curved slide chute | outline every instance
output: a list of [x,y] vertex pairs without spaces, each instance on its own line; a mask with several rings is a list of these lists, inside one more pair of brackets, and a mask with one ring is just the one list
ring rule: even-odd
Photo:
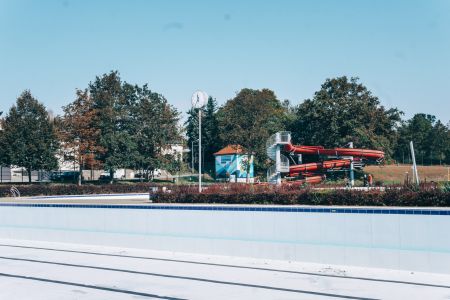
[[348,156],[359,157],[367,159],[378,160],[382,160],[384,157],[384,151],[366,149],[346,148],[340,148],[326,149],[321,146],[307,146],[287,144],[284,146],[285,151],[297,154],[313,155],[336,156]]
[[[379,163],[384,159],[385,153],[382,151],[369,149],[347,148],[335,148],[329,149],[319,146],[292,145],[290,132],[278,132],[269,138],[266,144],[267,149],[267,153],[270,159],[275,160],[275,164],[268,170],[268,182],[281,184],[281,173],[288,173],[291,180],[286,182],[290,184],[297,183],[301,184],[306,183],[320,183],[325,177],[324,173],[328,170],[332,171],[347,168],[351,170],[354,168],[361,168],[367,163]],[[319,161],[295,165],[291,165],[289,160],[285,154],[298,154],[315,156],[319,156]]]
[[305,173],[329,169],[334,169],[348,167],[352,164],[350,159],[344,159],[342,160],[332,160],[321,162],[309,163],[291,166],[290,165],[289,172],[289,176],[296,177],[294,176],[299,176],[301,174],[305,175]]

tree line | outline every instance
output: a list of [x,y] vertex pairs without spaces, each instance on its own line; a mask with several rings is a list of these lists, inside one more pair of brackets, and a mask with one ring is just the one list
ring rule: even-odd
[[51,119],[43,104],[33,97],[29,91],[24,91],[2,121],[2,130],[0,136],[0,164],[6,166],[16,165],[26,168],[31,182],[31,170],[57,170],[57,154],[67,160],[74,161],[89,169],[103,169],[109,171],[111,180],[115,171],[120,168],[130,168],[142,171],[147,178],[152,176],[154,169],[173,167],[174,156],[167,151],[172,143],[178,143],[182,140],[181,129],[178,125],[180,113],[160,94],[150,90],[147,85],[139,86],[122,81],[117,70],[98,77],[83,90],[77,90],[75,100],[63,108],[63,115]]
[[385,108],[376,96],[356,78],[340,77],[327,79],[312,97],[295,106],[288,100],[281,101],[272,90],[266,89],[257,90],[244,88],[220,107],[214,97],[209,98],[202,114],[202,157],[198,158],[198,109],[191,108],[188,112],[184,126],[180,126],[180,112],[168,102],[164,96],[151,90],[147,85],[140,86],[123,81],[116,70],[95,78],[85,89],[77,90],[74,101],[63,107],[63,115],[52,117],[43,105],[28,91],[24,91],[1,121],[0,142],[0,166],[20,166],[27,169],[31,181],[31,170],[56,170],[58,162],[55,155],[78,162],[87,169],[105,169],[112,175],[118,168],[129,168],[140,170],[148,179],[156,168],[179,170],[180,166],[168,150],[173,143],[182,143],[193,151],[187,158],[189,164],[194,168],[199,159],[203,159],[206,171],[214,173],[214,153],[229,144],[239,144],[255,155],[255,171],[261,173],[270,165],[265,153],[265,142],[274,132],[290,130],[295,143],[331,147],[343,146],[351,141],[358,147],[384,150],[389,160],[404,163],[410,163],[409,141],[414,140],[418,164],[450,164],[450,124],[445,124],[431,115],[419,113],[408,120],[402,120],[403,113],[396,108]]
[[[388,162],[411,163],[409,141],[415,141],[416,159],[419,164],[450,164],[450,123],[445,125],[433,116],[419,113],[408,120],[402,120],[403,112],[396,108],[385,108],[374,94],[355,77],[350,78],[343,76],[326,80],[311,99],[307,99],[297,105],[292,105],[289,100],[280,101],[272,90],[265,89],[259,90],[243,89],[219,108],[214,98],[210,98],[203,115],[204,152],[209,154],[203,159],[210,170],[214,167],[214,158],[212,154],[228,144],[240,144],[255,155],[255,170],[260,173],[266,170],[271,163],[265,153],[265,144],[270,135],[278,131],[291,131],[294,143],[309,145],[321,145],[325,147],[341,147],[351,142],[358,147],[385,151]],[[187,138],[190,144],[198,140],[198,112],[192,108],[188,113],[188,119],[185,124],[187,131]]]

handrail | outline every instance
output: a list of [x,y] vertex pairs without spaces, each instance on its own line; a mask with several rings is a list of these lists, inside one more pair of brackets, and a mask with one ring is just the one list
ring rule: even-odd
[[12,186],[11,185],[10,192],[12,196],[12,197],[16,198],[20,198],[20,193],[18,189],[16,188],[18,187]]

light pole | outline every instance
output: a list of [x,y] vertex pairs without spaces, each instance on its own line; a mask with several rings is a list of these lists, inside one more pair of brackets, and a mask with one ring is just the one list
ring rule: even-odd
[[196,91],[192,96],[191,100],[192,104],[193,107],[198,109],[199,121],[199,193],[203,192],[202,191],[201,183],[201,156],[201,114],[203,106],[207,103],[208,99],[208,95],[205,92],[201,91]]
[[81,186],[82,179],[81,175],[82,171],[82,163],[81,159],[82,159],[81,155],[80,142],[81,141],[79,137],[77,137],[76,136],[75,141],[77,145],[78,162],[79,166],[79,172],[77,181],[77,185],[80,186]]
[[191,144],[191,172],[193,175],[194,171],[194,147],[195,141],[192,141]]

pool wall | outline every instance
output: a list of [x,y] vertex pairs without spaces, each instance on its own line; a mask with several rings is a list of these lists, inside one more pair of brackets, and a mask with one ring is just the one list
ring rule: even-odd
[[185,252],[249,257],[372,267],[443,273],[450,273],[450,209],[366,208],[303,207],[269,206],[186,205],[100,205],[4,204],[0,205],[0,238],[35,240],[114,246]]

